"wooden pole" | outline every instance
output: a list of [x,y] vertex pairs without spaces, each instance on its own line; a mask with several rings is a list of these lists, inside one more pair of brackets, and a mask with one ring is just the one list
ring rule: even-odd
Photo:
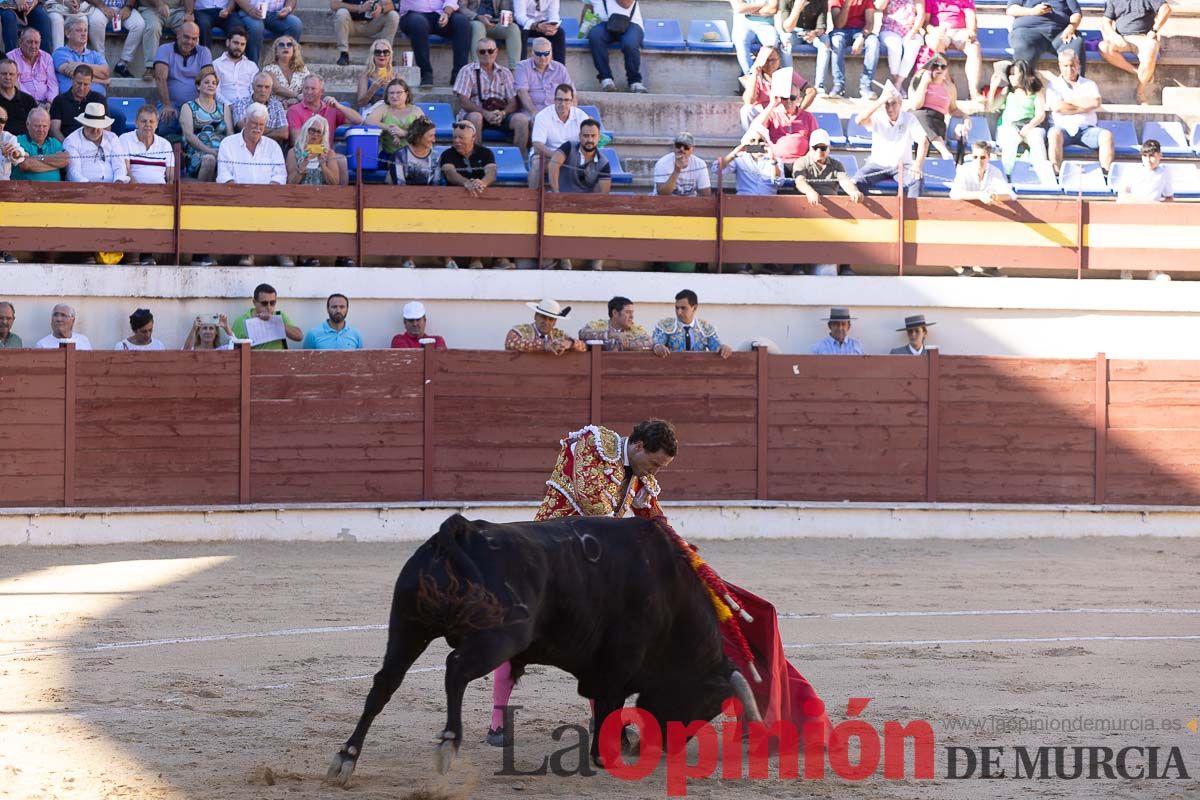
[[1105,502],[1106,492],[1107,440],[1108,412],[1108,361],[1105,353],[1097,353],[1095,359],[1095,396],[1094,417],[1095,439],[1094,504],[1101,505]]
[[251,502],[251,372],[251,355],[252,345],[247,342],[238,342],[237,347],[239,362],[240,384],[239,425],[239,503],[244,504]]
[[938,502],[939,482],[939,451],[940,447],[939,434],[940,422],[939,417],[940,389],[939,385],[940,371],[939,353],[937,349],[927,349],[928,382],[927,387],[927,457],[926,502]]
[[436,350],[434,345],[426,345],[422,348],[423,364],[423,413],[422,464],[423,468],[422,489],[422,498],[427,500],[434,499],[434,482],[435,428],[434,424],[435,408],[434,362]]
[[755,345],[757,386],[756,393],[756,498],[760,500],[768,499],[769,488],[768,475],[768,409],[769,393],[768,370],[768,351],[766,346],[759,344]]
[[356,163],[356,262],[359,267],[363,267],[363,236],[364,226],[363,222],[364,212],[364,192],[362,176],[361,155],[361,149],[357,149]]
[[590,368],[589,374],[590,378],[590,417],[592,424],[598,425],[602,424],[602,367],[601,356],[604,346],[597,344],[589,345],[590,360],[589,364]]
[[904,176],[905,170],[904,165],[900,163],[897,173],[897,181],[898,185],[897,192],[898,214],[897,213],[898,227],[897,250],[896,256],[898,271],[898,276],[903,277],[904,273],[905,255],[906,220],[905,216],[906,208],[904,188]]
[[181,216],[182,194],[182,163],[181,148],[178,143],[173,146],[174,152],[175,167],[173,222],[174,265],[180,265],[181,259]]
[[716,271],[719,275],[723,271],[724,251],[724,232],[723,228],[724,218],[724,209],[723,172],[718,161],[717,179],[716,239]]
[[77,397],[76,366],[77,350],[74,342],[59,344],[64,353],[64,507],[75,506],[76,460],[76,409]]

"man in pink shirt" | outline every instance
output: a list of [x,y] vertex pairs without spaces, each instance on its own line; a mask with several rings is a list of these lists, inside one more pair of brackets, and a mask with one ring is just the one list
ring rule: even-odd
[[785,177],[790,177],[790,165],[809,152],[809,136],[820,127],[813,114],[801,108],[798,95],[793,85],[793,93],[787,97],[772,97],[767,107],[753,124],[751,130],[757,128],[766,132],[772,153],[777,160],[784,164]]
[[966,74],[971,100],[981,100],[980,86],[982,73],[982,50],[977,38],[977,20],[974,0],[925,0],[925,7],[928,17],[926,43],[929,48],[940,54],[949,49],[958,49],[966,55]]
[[40,104],[50,103],[59,94],[52,56],[41,49],[41,34],[34,28],[28,27],[21,33],[18,47],[8,52],[7,57],[16,63],[18,70],[18,84],[20,89],[32,96]]
[[[326,146],[332,149],[335,132],[338,127],[345,124],[363,124],[363,118],[356,110],[330,96],[324,96],[324,81],[320,76],[313,74],[304,79],[302,89],[301,102],[295,104],[288,110],[287,115],[291,144],[295,146],[302,127],[312,116],[319,115],[327,119],[329,136]],[[348,165],[345,155],[337,155],[340,185],[348,185]]]

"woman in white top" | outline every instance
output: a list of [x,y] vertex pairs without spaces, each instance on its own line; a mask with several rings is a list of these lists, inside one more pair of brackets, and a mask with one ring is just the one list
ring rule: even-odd
[[120,341],[115,345],[114,349],[120,351],[142,351],[149,350],[160,351],[165,349],[161,342],[153,338],[154,319],[152,313],[147,309],[137,309],[129,318],[132,335]]

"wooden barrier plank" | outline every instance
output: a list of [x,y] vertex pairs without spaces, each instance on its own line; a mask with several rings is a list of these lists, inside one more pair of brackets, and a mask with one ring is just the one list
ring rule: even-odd
[[326,461],[333,455],[328,448],[334,448],[337,453],[343,448],[397,448],[420,447],[422,442],[422,424],[420,420],[405,422],[377,422],[373,420],[359,420],[354,422],[319,425],[304,424],[305,420],[298,420],[281,429],[281,434],[273,437],[274,442],[283,440],[310,449],[324,449]]
[[289,349],[285,351],[260,350],[251,352],[254,376],[301,376],[340,375],[349,377],[362,375],[371,376],[381,375],[411,377],[415,380],[420,381],[421,351],[404,349],[360,350],[344,350],[330,351]]
[[605,414],[621,418],[657,416],[670,420],[683,419],[695,420],[700,419],[716,422],[744,421],[753,422],[756,417],[756,410],[751,398],[736,398],[681,396],[676,395],[657,397],[650,395],[643,397],[614,396],[604,395],[603,400]]
[[885,481],[880,475],[846,475],[818,477],[799,475],[771,474],[768,487],[770,499],[786,500],[841,501],[882,501],[913,502],[923,500],[925,487],[923,469],[913,473],[887,476]]
[[1187,505],[1200,505],[1200,475],[1177,476],[1173,475],[1149,475],[1132,474],[1119,476],[1119,480],[1110,480],[1106,493],[1106,502],[1110,504]]
[[251,400],[252,424],[256,430],[265,426],[267,430],[286,425],[295,420],[302,419],[310,423],[352,423],[367,419],[394,422],[401,422],[421,419],[422,405],[420,398],[360,399],[355,398],[335,399],[301,399]]
[[[722,359],[715,353],[672,353],[668,358],[659,358],[648,352],[636,353],[605,353],[602,363],[604,379],[610,382],[636,383],[635,379],[682,380],[714,379],[729,380],[740,378],[753,381],[756,377],[756,359],[754,353],[734,353],[727,359]],[[649,331],[656,322],[647,322],[645,326]]]
[[1200,406],[1158,406],[1147,408],[1123,405],[1109,407],[1109,423],[1111,428],[1149,428],[1172,429],[1191,429],[1200,428]]
[[[419,399],[422,395],[421,381],[408,376],[384,375],[363,375],[354,380],[339,380],[333,375],[262,375],[255,373],[251,382],[251,401],[282,399],[296,400],[305,399]],[[235,381],[234,396],[237,388]]]
[[79,450],[76,460],[76,468],[80,487],[88,479],[103,481],[110,476],[139,476],[151,473],[156,475],[223,474],[237,472],[238,450],[235,443],[232,447],[206,447],[183,453],[173,447],[169,450],[157,449],[142,449],[138,450],[119,448]]
[[[181,455],[208,449],[219,450],[238,447],[238,437],[234,435],[208,435],[192,437],[182,436],[155,436],[119,437],[107,434],[100,436],[77,436],[77,452],[94,451],[106,452],[110,451],[125,452],[144,451],[158,449],[168,450],[178,458],[186,458]],[[82,425],[79,429],[81,435],[85,429]]]
[[1066,403],[1057,406],[1050,397],[1043,402],[996,404],[946,401],[944,392],[940,410],[942,425],[959,425],[976,426],[980,428],[1029,425],[1042,426],[1085,427],[1092,430],[1094,410],[1091,402]]
[[771,425],[809,425],[830,428],[861,425],[880,426],[925,426],[929,412],[924,404],[912,403],[882,403],[799,401],[772,401],[769,406],[769,418]]
[[996,426],[982,427],[974,424],[956,425],[943,423],[940,427],[940,443],[943,448],[968,448],[981,451],[996,450],[1004,451],[1013,449],[1034,450],[1046,453],[1049,460],[1054,453],[1084,452],[1094,453],[1094,431],[1089,427],[1080,426],[1068,428],[1040,425],[1035,422],[1018,426]]
[[236,417],[220,421],[208,420],[200,421],[190,420],[175,422],[150,420],[116,423],[99,420],[80,419],[77,426],[80,445],[96,448],[105,447],[104,440],[110,439],[128,441],[130,447],[142,447],[137,441],[139,437],[161,446],[164,440],[179,437],[181,442],[192,438],[204,440],[238,435],[238,423]]
[[891,379],[852,379],[848,378],[816,379],[797,379],[793,380],[777,379],[768,386],[770,401],[809,401],[838,402],[844,400],[858,402],[926,402],[928,397],[928,382],[923,378]]
[[420,499],[421,472],[367,473],[327,473],[289,475],[255,474],[252,502],[310,502],[314,496],[320,496],[324,502],[406,502]]
[[111,378],[126,377],[131,379],[144,378],[151,374],[161,378],[169,376],[179,376],[191,379],[209,377],[220,378],[236,371],[236,356],[229,351],[197,352],[156,352],[150,351],[134,353],[95,351],[85,351],[79,354],[78,373],[80,378],[92,378],[100,376]]
[[[467,472],[435,470],[433,486],[434,497],[453,497],[467,500],[490,499],[519,499],[523,500],[540,499],[544,496],[546,479],[550,473],[546,468],[536,470],[522,471]],[[553,458],[553,447],[551,447],[551,462]]]
[[914,449],[925,446],[927,438],[924,428],[919,426],[890,426],[865,424],[854,426],[815,426],[803,425],[795,426],[771,424],[768,428],[768,442],[771,447],[790,448],[802,453],[817,448],[837,448],[851,452],[869,452],[886,448]]
[[715,497],[731,499],[754,499],[756,492],[756,472],[752,470],[692,470],[676,469],[673,464],[660,475],[663,494],[659,499],[667,506],[668,514],[671,501],[694,500],[709,500]]
[[496,398],[515,398],[526,401],[532,398],[553,398],[557,400],[590,398],[590,383],[575,376],[544,375],[538,376],[526,376],[515,382],[512,377],[499,374],[442,373],[437,379],[437,396],[442,402],[451,398],[461,398],[481,401]]
[[1200,361],[1178,361],[1168,360],[1160,361],[1117,359],[1110,359],[1109,366],[1110,382],[1137,381],[1191,382],[1200,381]]
[[5,424],[0,425],[0,449],[23,450],[43,450],[62,451],[62,428],[63,408],[61,398],[57,403],[49,402],[43,406],[44,418],[41,424],[20,424],[8,423],[5,417]]
[[801,355],[771,355],[768,360],[770,381],[788,380],[871,379],[925,379],[928,368],[925,359],[882,356],[869,356],[849,358],[837,358],[825,356]]
[[30,401],[35,400],[62,400],[65,385],[61,364],[56,368],[48,368],[53,370],[51,374],[33,374],[18,366],[19,373],[10,371],[0,372],[0,400]]
[[54,449],[14,449],[8,448],[0,449],[0,475],[8,476],[17,475],[33,476],[56,475],[61,479],[63,473],[64,457],[61,447]]
[[1200,381],[1179,381],[1148,380],[1144,381],[1120,381],[1111,383],[1109,391],[1109,406],[1126,405],[1147,408],[1158,406],[1200,406]]
[[1001,381],[1047,380],[1092,382],[1094,378],[1094,365],[1092,359],[1032,359],[998,356],[944,356],[940,357],[941,380],[944,385],[963,378],[973,377]]
[[4,479],[4,492],[0,494],[0,507],[10,508],[17,507],[44,507],[61,505],[63,496],[63,475],[61,467],[56,475],[6,475]]
[[1091,471],[1084,475],[1063,475],[1043,474],[1033,475],[991,474],[971,476],[958,476],[958,480],[942,480],[939,489],[939,501],[944,502],[1035,503],[1072,503],[1091,504],[1095,487]]
[[1046,379],[1016,379],[977,377],[965,377],[947,378],[943,376],[940,382],[941,402],[969,402],[987,406],[994,404],[1015,404],[1022,405],[1041,402],[1068,405],[1090,403],[1094,400],[1092,382]]
[[435,470],[483,473],[508,470],[527,471],[545,470],[547,477],[554,466],[556,456],[557,442],[527,442],[525,447],[508,447],[500,451],[490,448],[450,446],[439,446],[435,453],[434,462]]
[[236,420],[237,406],[229,402],[218,403],[208,399],[179,399],[156,404],[153,416],[131,399],[127,401],[107,400],[81,400],[77,403],[79,419],[82,424],[135,423],[140,420],[173,423],[201,423],[206,422],[223,423]]
[[[571,352],[557,357],[546,354],[530,354],[507,351],[467,351],[447,350],[438,352],[435,371],[438,376],[446,374],[494,374],[507,375],[515,379],[553,374],[563,376],[574,376],[586,382],[591,369],[588,354]],[[513,324],[524,324],[530,320],[521,318]]]
[[151,474],[104,477],[80,482],[76,491],[76,502],[80,505],[108,505],[126,507],[144,505],[186,505],[227,504],[237,502],[237,473],[210,475],[193,469],[190,473],[175,475],[157,475]]
[[978,450],[941,446],[939,453],[939,467],[951,474],[963,474],[986,475],[994,473],[1020,472],[1029,476],[1066,474],[1092,476],[1094,467],[1094,454],[1091,450],[1084,452],[1067,452],[1055,453],[1052,459],[1047,457],[1047,450]]
[[767,449],[769,475],[830,475],[834,481],[845,475],[873,475],[888,476],[899,472],[916,469],[924,474],[925,462],[925,448],[885,448],[855,452],[851,458],[843,448],[816,449],[799,452],[793,449],[772,447]]
[[590,405],[586,399],[575,399],[550,412],[535,405],[510,409],[498,408],[485,400],[462,401],[439,398],[434,412],[435,440],[439,445],[448,430],[451,437],[468,430],[483,431],[492,428],[518,426],[530,437],[543,437],[548,441],[556,441],[567,433],[581,428],[586,424]]

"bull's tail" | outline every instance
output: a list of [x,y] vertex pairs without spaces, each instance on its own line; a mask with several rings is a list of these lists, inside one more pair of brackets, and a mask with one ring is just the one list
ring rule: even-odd
[[487,589],[484,576],[463,546],[471,534],[469,521],[460,514],[454,514],[443,523],[431,541],[443,557],[443,565],[446,577],[443,583],[428,573],[422,573],[419,579],[417,598],[417,612],[422,621],[450,634],[497,627],[504,624],[505,612],[503,606],[494,593]]

